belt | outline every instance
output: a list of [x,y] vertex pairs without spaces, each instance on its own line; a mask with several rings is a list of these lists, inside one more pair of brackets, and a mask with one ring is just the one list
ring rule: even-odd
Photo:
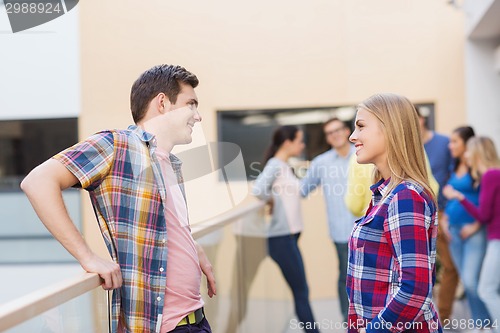
[[199,324],[203,319],[205,317],[203,307],[201,308],[196,310],[190,313],[181,320],[176,326],[181,326],[191,324]]

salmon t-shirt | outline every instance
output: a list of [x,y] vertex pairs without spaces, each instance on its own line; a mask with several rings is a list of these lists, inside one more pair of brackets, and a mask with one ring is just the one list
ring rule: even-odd
[[191,232],[188,220],[187,206],[171,164],[168,153],[158,150],[157,154],[166,186],[166,202],[165,213],[168,239],[167,244],[167,263],[165,300],[162,319],[161,333],[165,333],[174,329],[180,320],[190,313],[202,307],[204,303],[200,294],[201,272],[197,250]]

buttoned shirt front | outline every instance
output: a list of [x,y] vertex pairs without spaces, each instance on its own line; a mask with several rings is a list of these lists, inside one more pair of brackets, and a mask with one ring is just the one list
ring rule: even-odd
[[371,187],[373,194],[372,201],[365,217],[359,220],[354,227],[349,244],[349,258],[347,282],[347,290],[350,301],[348,320],[349,333],[358,332],[358,328],[365,327],[368,332],[413,332],[418,333],[441,332],[441,327],[432,300],[432,289],[435,278],[435,269],[437,226],[437,208],[435,203],[422,186],[412,181],[404,181],[389,192],[389,180],[381,181]]
[[[116,130],[100,132],[54,156],[59,161],[78,178],[81,187],[89,192],[100,229],[107,247],[112,257],[120,266],[123,279],[123,286],[113,292],[113,331],[126,332],[152,332],[159,331],[163,310],[166,281],[167,257],[167,236],[164,209],[166,198],[166,188],[155,152],[156,140],[153,135],[136,126],[131,126],[126,130]],[[171,153],[171,162],[184,196],[183,182],[180,170],[182,163]]]

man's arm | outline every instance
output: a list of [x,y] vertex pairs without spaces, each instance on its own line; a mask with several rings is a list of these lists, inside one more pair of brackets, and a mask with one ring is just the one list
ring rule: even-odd
[[301,180],[300,188],[301,196],[304,198],[308,196],[310,192],[314,191],[320,184],[321,183],[321,179],[318,173],[319,173],[317,169],[317,160],[313,160],[310,164],[310,165],[305,176]]
[[45,226],[51,233],[64,247],[72,255],[76,258],[85,271],[99,274],[104,281],[103,286],[104,289],[114,289],[120,287],[122,283],[121,271],[119,265],[111,261],[103,259],[96,255],[88,246],[69,216],[62,197],[62,191],[78,183],[78,179],[63,165],[54,159],[50,159],[37,167],[29,173],[27,177],[21,182],[21,188],[26,194],[38,216]]

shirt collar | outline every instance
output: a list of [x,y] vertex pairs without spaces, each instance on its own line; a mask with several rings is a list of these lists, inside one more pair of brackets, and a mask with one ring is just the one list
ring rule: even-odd
[[384,196],[388,190],[388,186],[390,182],[391,178],[389,178],[386,180],[382,179],[370,187],[370,189],[376,197],[376,195]]
[[170,161],[172,165],[178,165],[180,167],[182,165],[182,161],[175,155],[172,153],[170,153],[169,156]]
[[335,150],[337,149],[331,148],[331,151],[330,149],[333,158],[335,159],[339,157],[339,155],[337,151]]
[[[141,141],[145,142],[148,146],[149,148],[154,147],[156,148],[157,144],[157,142],[156,137],[152,134],[143,130],[142,128],[136,125],[131,125],[127,128],[139,137]],[[182,162],[178,157],[171,153],[169,153],[169,159],[171,163],[180,166],[182,165]]]
[[141,141],[145,142],[148,146],[150,145],[156,147],[156,139],[154,135],[150,133],[145,131],[140,127],[136,125],[131,125],[127,128],[134,133],[139,137]]

